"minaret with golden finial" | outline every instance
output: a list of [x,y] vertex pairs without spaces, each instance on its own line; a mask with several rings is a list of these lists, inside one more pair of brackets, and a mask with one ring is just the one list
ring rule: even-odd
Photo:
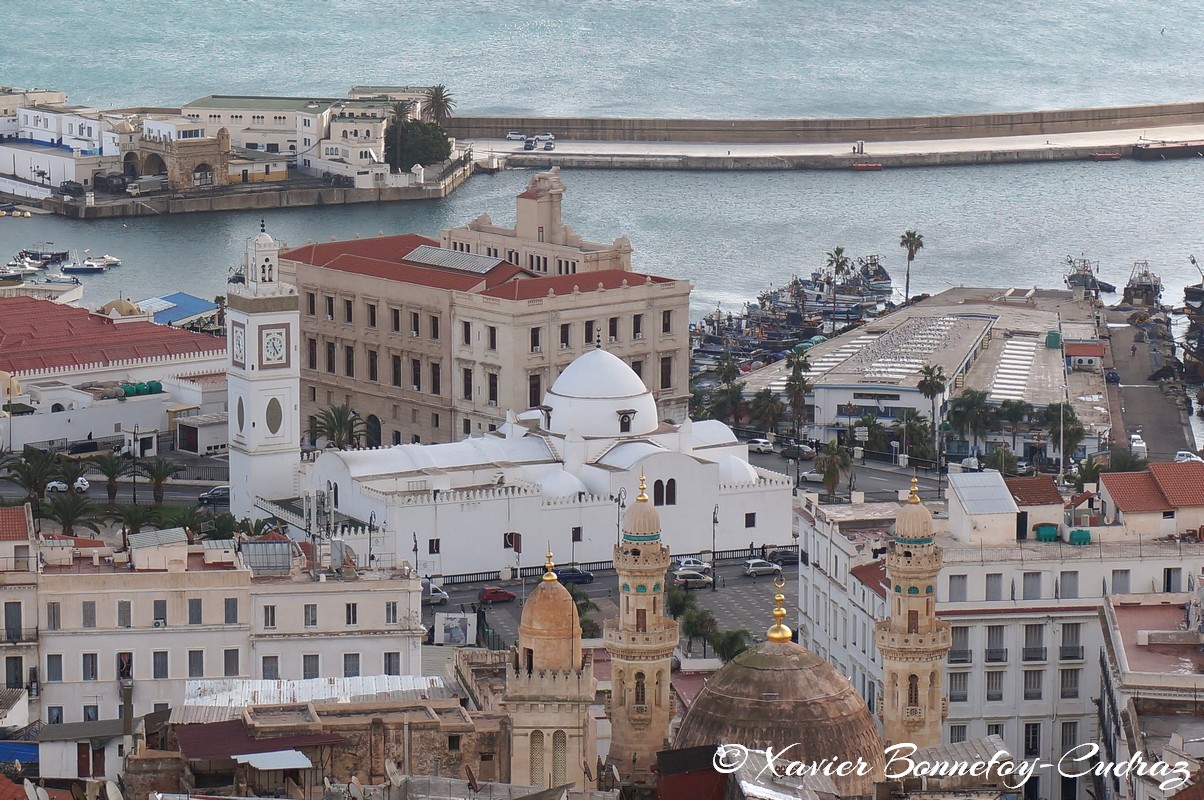
[[785,599],[782,589],[786,586],[785,579],[779,574],[775,579],[774,586],[778,591],[774,597],[776,606],[772,613],[775,619],[775,624],[769,628],[766,634],[767,641],[774,642],[791,642],[793,638],[793,631],[782,622],[788,613],[783,606]]
[[947,704],[944,687],[945,660],[952,644],[950,624],[936,616],[936,585],[943,563],[943,549],[935,544],[932,514],[920,501],[914,476],[908,502],[896,516],[894,539],[889,543],[886,559],[889,595],[889,618],[876,623],[875,641],[883,660],[883,695],[878,707],[888,745],[909,742],[921,748],[940,745]]
[[666,749],[673,704],[670,688],[671,659],[679,639],[677,622],[667,617],[665,609],[666,575],[671,561],[668,548],[661,540],[659,514],[647,496],[645,476],[640,475],[639,494],[624,516],[622,541],[614,549],[614,563],[619,585],[619,617],[605,622],[604,641],[612,663],[612,690],[608,713],[611,723],[611,742],[607,761],[620,771],[625,796],[650,796],[656,786],[652,768],[658,751]]

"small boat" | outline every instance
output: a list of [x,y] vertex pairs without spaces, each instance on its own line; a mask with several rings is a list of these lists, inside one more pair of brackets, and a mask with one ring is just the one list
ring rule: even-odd
[[1065,277],[1065,283],[1070,288],[1082,287],[1086,290],[1094,292],[1097,297],[1099,293],[1114,293],[1116,289],[1115,285],[1099,280],[1098,275],[1098,262],[1092,262],[1085,258],[1074,258],[1068,255],[1066,261],[1070,268]]
[[7,274],[24,275],[31,275],[39,272],[45,267],[39,262],[34,262],[28,259],[15,259],[7,263],[0,271]]
[[866,163],[863,162],[859,163],[855,163],[851,165],[851,169],[855,171],[880,171],[883,169],[883,165],[879,163]]
[[60,274],[47,274],[44,279],[44,282],[55,284],[72,284],[79,285],[80,283],[79,279],[73,276]]
[[1204,141],[1195,141],[1177,142],[1159,141],[1157,142],[1144,142],[1134,145],[1133,150],[1134,157],[1139,160],[1160,160],[1170,158],[1180,158],[1204,156]]
[[1158,308],[1162,290],[1161,277],[1150,269],[1148,261],[1140,260],[1135,262],[1123,294],[1123,303],[1135,306],[1146,306],[1154,308]]
[[94,261],[102,263],[106,266],[111,267],[118,266],[122,263],[121,259],[106,254],[99,256],[93,256],[90,250],[86,249],[85,248],[84,253],[87,257],[84,261]]
[[1093,161],[1114,161],[1119,160],[1122,158],[1121,154],[1113,152],[1101,152],[1099,153],[1093,153],[1091,157]]
[[105,272],[110,268],[102,264],[94,262],[90,263],[87,260],[83,261],[73,261],[63,262],[60,266],[60,272],[63,274],[100,274]]
[[53,242],[45,242],[30,248],[19,251],[18,258],[27,258],[42,263],[60,263],[66,260],[70,257],[70,251],[57,251],[52,249]]

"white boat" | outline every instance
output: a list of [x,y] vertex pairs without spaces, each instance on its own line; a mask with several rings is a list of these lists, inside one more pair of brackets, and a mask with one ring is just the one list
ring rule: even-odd
[[80,283],[79,279],[73,276],[60,274],[47,274],[44,279],[45,283],[60,284],[78,284]]
[[4,271],[9,272],[22,272],[27,274],[31,274],[39,271],[45,268],[45,263],[23,256],[18,256],[8,262]]
[[93,261],[102,264],[106,267],[112,267],[121,265],[121,259],[107,254],[99,256],[93,256],[87,248],[84,252],[87,257],[84,261]]

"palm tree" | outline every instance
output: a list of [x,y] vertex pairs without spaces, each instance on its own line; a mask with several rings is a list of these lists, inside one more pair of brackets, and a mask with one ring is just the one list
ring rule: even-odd
[[210,516],[202,509],[196,506],[186,506],[167,510],[161,518],[165,523],[173,527],[185,528],[191,542],[200,537],[202,526],[211,521]]
[[831,278],[832,315],[832,332],[836,332],[836,289],[838,284],[852,270],[852,262],[845,254],[843,246],[838,246],[826,254],[826,265],[829,271]]
[[977,450],[980,433],[989,427],[992,417],[992,411],[988,403],[988,393],[979,390],[966,389],[953,399],[950,410],[950,420],[955,430],[964,435],[968,433],[973,437],[974,445]]
[[916,388],[925,398],[930,400],[931,410],[932,439],[935,444],[937,440],[937,417],[936,400],[943,395],[947,384],[947,378],[942,365],[926,365],[921,368],[920,374],[921,376]]
[[673,619],[677,620],[692,609],[697,607],[697,601],[694,594],[674,586],[670,586],[666,591],[665,604],[665,609]]
[[35,515],[39,512],[41,502],[45,497],[45,486],[56,476],[55,465],[49,457],[36,455],[39,451],[29,450],[22,460],[8,463],[6,467],[7,473],[3,479],[19,486],[26,492],[25,496],[33,503]]
[[436,124],[441,125],[446,118],[452,115],[456,102],[444,84],[437,84],[428,88],[426,94],[424,112],[428,119],[432,119]]
[[1017,448],[1017,434],[1019,426],[1033,411],[1031,404],[1021,400],[1008,399],[1002,402],[998,411],[998,415],[1000,419],[1008,422],[1012,436],[1012,452],[1015,453]]
[[403,132],[409,120],[414,101],[396,101],[390,107],[391,115],[387,124],[387,129],[392,131],[394,139],[394,156],[398,163],[396,164],[397,170],[401,172],[402,166],[400,162]]
[[154,506],[144,505],[123,504],[116,507],[106,518],[113,522],[120,522],[125,533],[130,534],[140,533],[144,527],[159,528],[161,524],[161,510]]
[[689,418],[693,420],[704,420],[710,418],[710,398],[707,392],[700,388],[691,388],[691,396],[689,402]]
[[346,403],[322,409],[314,420],[310,435],[316,438],[323,437],[327,439],[327,446],[342,450],[358,447],[361,440],[367,433],[367,423]]
[[864,446],[872,452],[882,452],[886,450],[886,431],[884,427],[878,420],[877,416],[872,413],[867,413],[853,424],[857,427],[863,427],[867,429],[868,438]]
[[76,483],[79,479],[83,478],[88,468],[86,464],[81,460],[69,459],[60,459],[56,466],[56,473],[57,479],[63,482],[66,486],[67,493],[72,494],[76,494]]
[[930,437],[930,431],[928,420],[921,414],[913,408],[905,408],[902,415],[897,420],[896,429],[899,433],[902,444],[902,453],[919,458],[931,458],[934,453],[933,441]]
[[743,403],[743,393],[746,385],[744,381],[732,384],[728,384],[712,392],[712,399],[711,414],[717,419],[729,418],[734,426],[738,421]]
[[787,370],[793,374],[801,372],[811,372],[811,367],[808,355],[806,350],[792,350],[786,357],[785,361]]
[[88,463],[105,477],[108,502],[108,506],[111,510],[116,504],[119,478],[132,472],[132,461],[113,453],[107,453],[90,459]]
[[1082,492],[1087,484],[1098,484],[1099,480],[1099,475],[1104,471],[1101,463],[1094,459],[1092,459],[1083,464],[1077,465],[1075,470],[1068,476],[1075,485],[1078,492]]
[[726,348],[716,365],[715,373],[717,378],[721,384],[728,385],[732,384],[740,374],[740,370],[739,365]]
[[1149,465],[1146,459],[1136,455],[1130,449],[1115,449],[1111,451],[1109,463],[1103,470],[1109,472],[1136,472],[1145,470]]
[[786,382],[785,389],[787,404],[790,408],[794,426],[794,437],[797,442],[801,432],[800,427],[805,413],[807,394],[813,390],[812,386],[804,376],[803,370],[796,365]]
[[711,609],[695,608],[686,613],[683,622],[683,631],[688,640],[687,653],[692,653],[692,646],[695,638],[701,638],[704,645],[704,659],[706,655],[706,646],[708,638],[719,630],[717,619]]
[[46,502],[42,512],[42,517],[60,524],[63,534],[73,537],[75,527],[80,526],[99,533],[100,529],[96,521],[98,517],[98,507],[83,496],[72,494],[63,494],[50,499]]
[[717,631],[710,636],[709,640],[716,655],[726,664],[748,648],[749,632],[743,629],[726,631]]
[[752,416],[759,426],[768,431],[772,431],[776,433],[778,424],[784,412],[784,406],[781,400],[770,388],[766,387],[758,392],[753,397],[750,406]]
[[202,524],[203,538],[218,540],[233,539],[238,528],[238,520],[229,512],[224,512],[213,517],[211,521]]
[[837,443],[836,439],[832,439],[820,452],[817,458],[815,467],[823,475],[823,484],[829,495],[834,495],[843,474],[848,472],[852,466],[852,460],[848,451]]
[[1079,421],[1073,406],[1068,403],[1055,403],[1044,408],[1042,423],[1048,432],[1050,442],[1056,447],[1059,454],[1060,471],[1064,471],[1067,461],[1066,454],[1073,453],[1086,436],[1086,431]]
[[164,484],[166,480],[179,473],[185,471],[185,467],[174,463],[162,457],[156,457],[149,460],[144,460],[138,464],[138,471],[151,482],[153,489],[153,497],[155,504],[162,505],[164,496]]
[[909,300],[910,280],[910,268],[916,254],[924,245],[922,235],[912,230],[907,230],[901,237],[900,242],[900,246],[906,248],[907,252],[907,265],[905,281],[905,303]]

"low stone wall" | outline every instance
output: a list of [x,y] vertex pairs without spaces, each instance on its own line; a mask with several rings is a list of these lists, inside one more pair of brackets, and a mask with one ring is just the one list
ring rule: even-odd
[[595,141],[669,141],[755,143],[824,143],[864,141],[894,141],[1046,134],[1145,128],[1204,123],[1204,102],[964,115],[836,119],[731,120],[508,116],[452,117],[444,125],[450,134],[460,139],[499,138],[514,129],[530,135],[547,130],[562,138]]

